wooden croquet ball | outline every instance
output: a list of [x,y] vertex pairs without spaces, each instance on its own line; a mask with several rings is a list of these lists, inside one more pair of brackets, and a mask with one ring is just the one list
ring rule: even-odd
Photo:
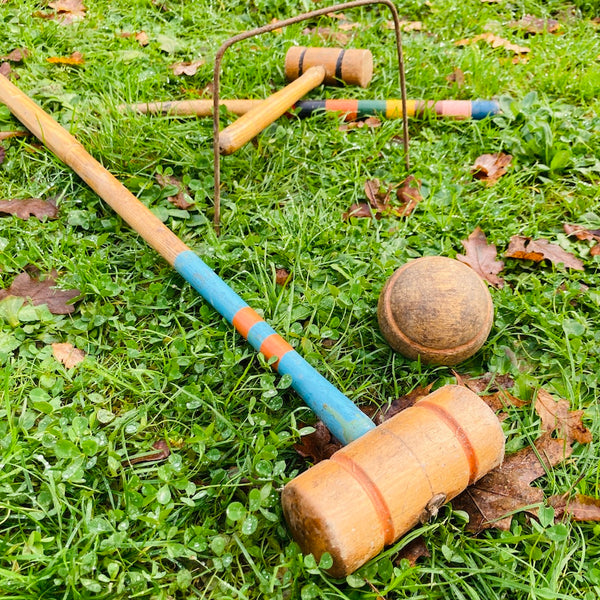
[[431,256],[410,261],[398,269],[385,284],[378,301],[378,319],[380,328],[385,338],[392,348],[410,359],[420,358],[422,362],[429,364],[454,365],[473,355],[483,345],[489,334],[493,320],[493,305],[491,296],[484,281],[467,265],[447,257]]

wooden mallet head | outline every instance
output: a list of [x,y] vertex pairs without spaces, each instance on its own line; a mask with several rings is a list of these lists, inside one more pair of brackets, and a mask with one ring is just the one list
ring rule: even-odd
[[338,451],[328,460],[320,462],[288,483],[282,493],[283,511],[293,536],[305,554],[312,553],[318,561],[326,551],[334,560],[329,573],[335,577],[344,577],[378,554],[384,547],[393,543],[411,528],[435,515],[439,507],[450,500],[501,462],[504,454],[504,438],[500,422],[492,411],[476,394],[462,386],[444,386]]
[[266,127],[288,111],[292,106],[308,92],[323,83],[330,85],[342,83],[354,84],[366,87],[372,76],[373,64],[371,51],[362,49],[314,48],[291,47],[286,56],[285,70],[287,78],[291,80],[290,84],[269,97],[259,105],[249,111],[219,133],[219,149],[222,154],[231,154],[258,134]]

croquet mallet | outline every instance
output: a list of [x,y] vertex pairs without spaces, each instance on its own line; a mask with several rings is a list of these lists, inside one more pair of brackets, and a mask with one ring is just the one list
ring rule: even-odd
[[366,87],[371,80],[373,69],[373,61],[371,51],[363,49],[315,48],[293,47],[288,50],[285,60],[285,71],[287,79],[292,82],[252,108],[219,133],[219,147],[221,154],[231,154],[288,111],[301,98],[309,91],[324,83],[328,85],[338,84],[342,82]]
[[59,158],[69,166],[171,265],[255,348],[274,361],[273,366],[279,373],[291,376],[292,386],[338,440],[348,445],[327,461],[323,461],[291,481],[284,490],[282,497],[284,512],[293,534],[306,554],[311,552],[318,558],[326,551],[333,557],[332,576],[343,576],[353,571],[399,537],[420,520],[436,512],[438,507],[499,464],[503,457],[504,439],[498,419],[480,398],[464,387],[445,386],[378,427],[347,398],[312,367],[162,222],[83,148],[81,144],[4,76],[0,76],[0,99],[19,120]]

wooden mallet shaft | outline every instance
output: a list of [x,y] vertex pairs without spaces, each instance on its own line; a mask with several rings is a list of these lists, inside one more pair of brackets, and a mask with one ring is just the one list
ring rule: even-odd
[[346,443],[358,438],[376,425],[345,396],[310,365],[188,247],[124,186],[84,149],[80,143],[48,114],[6,78],[0,75],[0,100],[42,143],[71,168],[194,287],[197,292],[234,327],[253,347],[268,359],[274,359],[273,365],[277,373],[290,375],[291,386],[340,441]]
[[287,52],[285,69],[287,78],[293,81],[289,85],[269,97],[261,104],[252,108],[240,118],[219,133],[219,149],[222,154],[230,154],[238,149],[285,113],[308,92],[322,83],[333,84],[343,82],[367,86],[372,76],[372,55],[369,50],[357,49],[347,50],[336,48],[311,48],[293,47]]

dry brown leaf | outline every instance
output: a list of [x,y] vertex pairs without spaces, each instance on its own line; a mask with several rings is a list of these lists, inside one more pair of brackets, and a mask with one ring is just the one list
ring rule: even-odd
[[550,433],[556,430],[560,437],[565,437],[569,442],[576,441],[583,444],[592,442],[592,433],[582,424],[583,410],[570,411],[570,401],[563,399],[556,400],[543,388],[538,390],[534,406],[536,411],[541,418],[542,422],[542,429],[546,432]]
[[367,117],[366,119],[356,120],[351,122],[343,123],[338,127],[339,131],[349,131],[357,129],[368,128],[376,128],[381,126],[382,122],[379,118],[375,117]]
[[547,18],[549,19],[539,18],[529,14],[528,14],[516,21],[511,21],[508,25],[511,27],[520,29],[531,35],[547,33],[556,33],[560,28],[559,20]]
[[416,179],[413,175],[409,175],[400,185],[396,191],[397,198],[403,203],[398,207],[394,207],[394,213],[398,216],[403,217],[411,214],[422,199],[420,188],[420,181]]
[[569,517],[575,521],[592,521],[596,522],[600,521],[600,499],[580,494],[576,494],[574,498],[569,498],[565,495],[556,495],[548,498],[548,504],[555,508],[555,520],[559,520],[565,517]]
[[69,57],[50,57],[46,59],[48,63],[54,64],[79,65],[84,65],[85,61],[82,54],[78,51],[74,51]]
[[600,230],[589,230],[579,225],[575,225],[566,223],[562,225],[566,234],[570,236],[572,235],[576,237],[580,240],[591,240],[600,241]]
[[505,174],[512,161],[512,156],[501,152],[492,154],[484,154],[478,157],[471,168],[474,178],[484,181],[488,186],[495,184],[500,177]]
[[0,141],[15,137],[25,137],[31,135],[29,132],[25,131],[0,131]]
[[5,150],[3,146],[0,146],[0,165],[4,162],[5,156]]
[[490,392],[501,391],[514,386],[514,381],[511,375],[488,372],[478,377],[472,377],[468,375],[462,374],[452,371],[457,379],[457,384],[465,386],[475,393],[480,394],[484,392]]
[[22,62],[25,58],[29,57],[30,53],[28,49],[24,48],[17,48],[10,52],[8,55],[0,57],[0,61],[18,62]]
[[53,199],[46,201],[36,198],[31,198],[27,199],[7,200],[0,200],[0,213],[12,214],[26,221],[29,217],[33,216],[40,220],[45,217],[50,219],[54,219],[58,217],[58,210],[56,204]]
[[584,270],[583,262],[564,250],[560,246],[551,243],[545,239],[532,240],[531,238],[522,236],[513,236],[510,240],[509,246],[505,254],[506,257],[540,262],[544,260],[548,260],[554,264],[558,264],[562,263],[567,268],[571,268],[577,270]]
[[409,561],[410,566],[414,567],[419,559],[424,557],[426,558],[431,556],[431,555],[426,546],[425,539],[421,536],[419,536],[403,547],[393,559],[394,564],[399,565],[401,560],[405,559]]
[[530,486],[533,481],[546,474],[547,469],[555,466],[570,456],[572,448],[566,440],[551,438],[548,433],[536,440],[534,447],[527,447],[513,454],[507,456],[502,464],[469,487],[452,501],[453,508],[467,512],[470,519],[466,529],[477,532],[493,527],[509,531],[513,513],[525,510],[536,511],[532,506],[541,503],[545,497],[542,489]]
[[504,262],[496,260],[497,256],[496,246],[493,244],[488,244],[485,234],[479,227],[477,227],[469,236],[467,240],[462,240],[461,242],[466,251],[465,255],[457,254],[456,259],[468,265],[482,278],[497,288],[503,288],[505,281],[497,275],[504,269]]
[[392,401],[390,405],[374,412],[371,416],[374,422],[378,425],[391,418],[400,412],[414,405],[419,400],[430,394],[433,383],[423,387],[419,386],[417,387],[407,394]]
[[120,37],[124,38],[128,38],[133,37],[143,48],[149,44],[149,38],[145,31],[141,31],[136,33],[128,32],[121,32]]
[[350,40],[350,36],[342,32],[334,30],[328,27],[318,27],[316,28],[307,28],[302,31],[302,35],[315,35],[324,41],[334,41],[342,46],[344,46],[348,44]]
[[30,300],[33,305],[40,305],[47,304],[49,311],[53,314],[70,314],[75,310],[75,306],[71,301],[76,297],[80,295],[80,291],[76,289],[64,290],[55,287],[56,279],[58,275],[56,271],[52,271],[52,273],[43,280],[34,279],[26,272],[19,274],[13,281],[10,287],[6,289],[0,290],[0,300],[10,296],[22,297]]
[[55,10],[55,14],[46,16],[49,18],[55,19],[63,24],[69,24],[76,20],[81,19],[85,17],[86,8],[83,4],[81,0],[56,0],[55,2],[51,2],[47,5]]
[[13,78],[18,79],[19,77],[17,73],[13,71],[12,70],[10,63],[6,62],[2,62],[1,64],[0,62],[0,75],[1,75],[7,78]]
[[290,272],[286,269],[282,268],[278,268],[276,271],[276,284],[281,286],[285,286],[290,280],[291,276]]
[[456,84],[459,89],[463,88],[465,83],[465,75],[463,71],[459,68],[455,68],[451,74],[446,77],[446,80],[450,83]]
[[139,456],[135,456],[129,459],[122,461],[122,466],[131,466],[138,463],[147,462],[156,462],[168,458],[171,452],[169,446],[165,440],[158,440],[153,445],[154,451]]
[[[400,20],[400,29],[405,32],[416,31],[423,31],[423,23],[420,21],[416,21]],[[395,24],[393,20],[389,20],[384,23],[384,28],[390,30],[395,30]]]
[[345,222],[346,221],[351,218],[380,218],[380,213],[374,212],[372,211],[371,207],[368,203],[362,202],[360,203],[353,203],[347,211],[343,213],[342,218]]
[[173,64],[169,67],[173,72],[173,74],[177,76],[182,75],[192,76],[196,74],[199,68],[205,64],[205,59],[200,59],[195,61],[189,62],[182,62]]
[[167,199],[179,209],[186,210],[194,205],[186,200],[187,191],[183,183],[176,177],[169,175],[156,174],[156,179],[159,185],[163,188],[170,185],[177,187],[179,191],[175,196],[168,197]]
[[489,44],[493,48],[503,48],[515,54],[525,54],[530,52],[530,48],[517,45],[490,32],[486,32],[478,35],[472,38],[466,38],[455,42],[455,46],[464,46],[479,42],[480,41],[484,41]]
[[53,355],[55,359],[63,364],[65,368],[70,369],[74,367],[85,359],[86,353],[69,343],[53,343],[51,346]]
[[319,421],[314,424],[315,432],[302,436],[300,443],[294,445],[295,450],[303,457],[308,459],[315,464],[321,461],[329,458],[338,450],[343,446],[331,434],[323,422]]

